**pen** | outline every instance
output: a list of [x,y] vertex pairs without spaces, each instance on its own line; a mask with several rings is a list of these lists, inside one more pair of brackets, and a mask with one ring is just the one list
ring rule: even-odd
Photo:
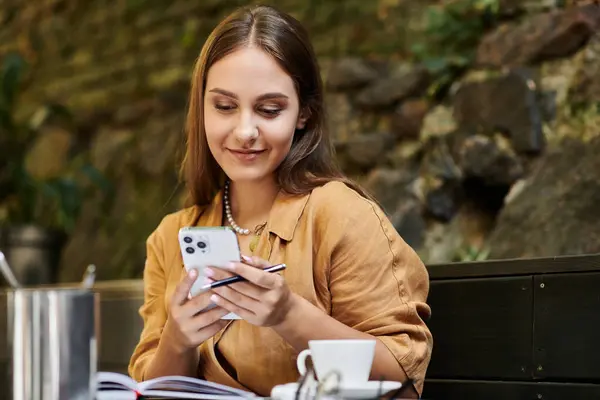
[[[231,284],[248,280],[238,275],[232,277],[217,281],[207,285],[204,285],[201,290],[203,291],[212,289]],[[263,271],[271,273],[277,272],[285,269],[287,265],[283,263],[281,264],[277,264],[263,269]]]

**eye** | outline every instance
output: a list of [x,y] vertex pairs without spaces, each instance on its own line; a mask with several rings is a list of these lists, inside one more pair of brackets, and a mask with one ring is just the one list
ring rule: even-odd
[[230,104],[216,103],[214,107],[218,110],[222,112],[229,112],[235,109],[235,105]]
[[258,111],[263,114],[269,117],[273,118],[277,116],[281,113],[282,109],[277,107],[260,107]]

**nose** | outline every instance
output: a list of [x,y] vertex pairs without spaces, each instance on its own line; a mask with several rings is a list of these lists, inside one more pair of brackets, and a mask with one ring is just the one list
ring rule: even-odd
[[246,113],[241,113],[238,123],[234,130],[234,135],[237,142],[241,145],[245,145],[250,144],[254,142],[258,136],[258,128],[254,120],[251,115],[243,115]]

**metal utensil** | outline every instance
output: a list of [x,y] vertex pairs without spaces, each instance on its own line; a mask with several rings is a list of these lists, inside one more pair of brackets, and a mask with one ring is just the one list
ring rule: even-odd
[[0,270],[3,276],[13,289],[17,289],[21,287],[14,275],[2,251],[0,251]]
[[9,346],[12,359],[11,378],[12,400],[93,400],[95,393],[95,377],[97,369],[97,341],[96,330],[99,304],[95,292],[81,288],[36,289],[7,290],[9,334]]

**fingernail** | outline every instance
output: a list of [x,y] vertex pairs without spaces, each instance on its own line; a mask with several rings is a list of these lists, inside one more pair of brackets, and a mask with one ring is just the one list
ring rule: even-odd
[[248,256],[244,255],[242,255],[242,259],[247,262],[252,262],[252,258]]
[[211,268],[206,268],[205,271],[205,275],[208,276],[213,277],[215,273],[214,272]]
[[198,271],[195,269],[191,269],[188,274],[189,277],[193,279],[197,278],[198,274]]
[[233,262],[231,262],[227,264],[227,269],[231,270],[229,271],[234,271],[236,267],[236,264]]
[[219,296],[213,294],[212,296],[211,294],[210,300],[215,303],[219,302]]

